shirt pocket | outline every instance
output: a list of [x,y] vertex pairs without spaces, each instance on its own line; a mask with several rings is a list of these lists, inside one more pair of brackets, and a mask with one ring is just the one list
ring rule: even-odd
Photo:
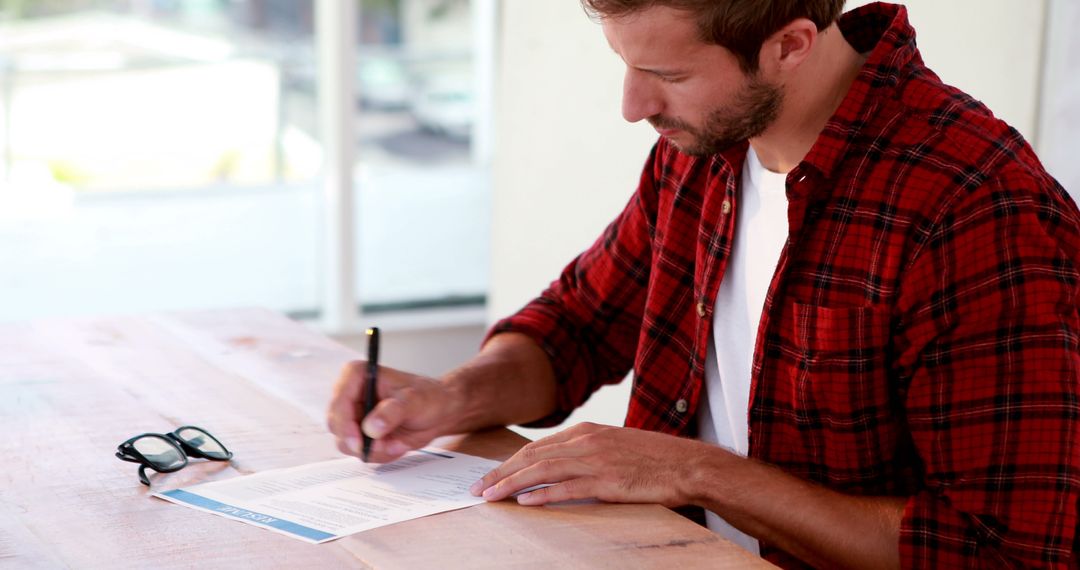
[[794,322],[792,342],[797,361],[793,399],[793,413],[815,462],[825,466],[833,483],[855,490],[893,469],[892,463],[896,457],[900,422],[897,403],[893,397],[889,378],[890,310],[884,306],[831,307],[794,303],[792,314]]
[[863,360],[889,343],[889,307],[879,306],[841,307],[837,308],[812,305],[795,302],[793,307],[795,343],[806,357],[816,362],[838,364],[858,367]]

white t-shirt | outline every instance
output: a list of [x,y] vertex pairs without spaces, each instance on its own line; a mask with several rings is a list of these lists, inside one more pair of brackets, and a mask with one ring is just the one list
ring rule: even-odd
[[[717,295],[711,343],[707,355],[704,396],[699,415],[699,433],[702,440],[719,445],[745,457],[748,452],[748,416],[753,352],[766,294],[788,235],[786,175],[768,171],[761,164],[755,152],[750,147],[742,172],[739,201],[736,211],[734,247]],[[706,519],[710,529],[755,554],[759,553],[757,540],[741,532],[710,511],[706,511]]]

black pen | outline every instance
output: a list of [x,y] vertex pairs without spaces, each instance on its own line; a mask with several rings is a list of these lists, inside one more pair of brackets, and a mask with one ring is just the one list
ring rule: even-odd
[[360,419],[362,439],[362,458],[364,462],[368,461],[372,440],[363,430],[362,425],[363,421],[372,410],[377,402],[377,382],[379,339],[379,329],[371,326],[366,332],[368,338],[367,351],[367,364],[364,388],[363,415]]

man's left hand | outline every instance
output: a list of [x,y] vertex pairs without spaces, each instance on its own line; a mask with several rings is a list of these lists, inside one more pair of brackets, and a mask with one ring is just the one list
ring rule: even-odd
[[529,487],[545,484],[551,485],[517,496],[518,502],[523,505],[539,505],[562,501],[594,498],[609,502],[632,503],[657,503],[670,507],[689,504],[696,494],[691,483],[706,456],[723,450],[694,440],[643,430],[582,423],[564,431],[528,444],[501,465],[487,474],[469,490],[489,501],[499,501]]

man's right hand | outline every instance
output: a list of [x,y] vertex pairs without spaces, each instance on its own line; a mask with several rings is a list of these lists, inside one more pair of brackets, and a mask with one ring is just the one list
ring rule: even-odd
[[[377,387],[379,402],[369,415],[363,419],[363,431],[374,439],[368,460],[379,463],[392,461],[410,450],[421,448],[437,437],[450,433],[463,407],[462,399],[445,384],[437,380],[384,367],[379,367]],[[344,367],[336,384],[328,412],[328,427],[337,439],[337,446],[344,453],[360,457],[361,451],[360,419],[362,415],[365,371],[367,363],[361,359],[349,363]]]

